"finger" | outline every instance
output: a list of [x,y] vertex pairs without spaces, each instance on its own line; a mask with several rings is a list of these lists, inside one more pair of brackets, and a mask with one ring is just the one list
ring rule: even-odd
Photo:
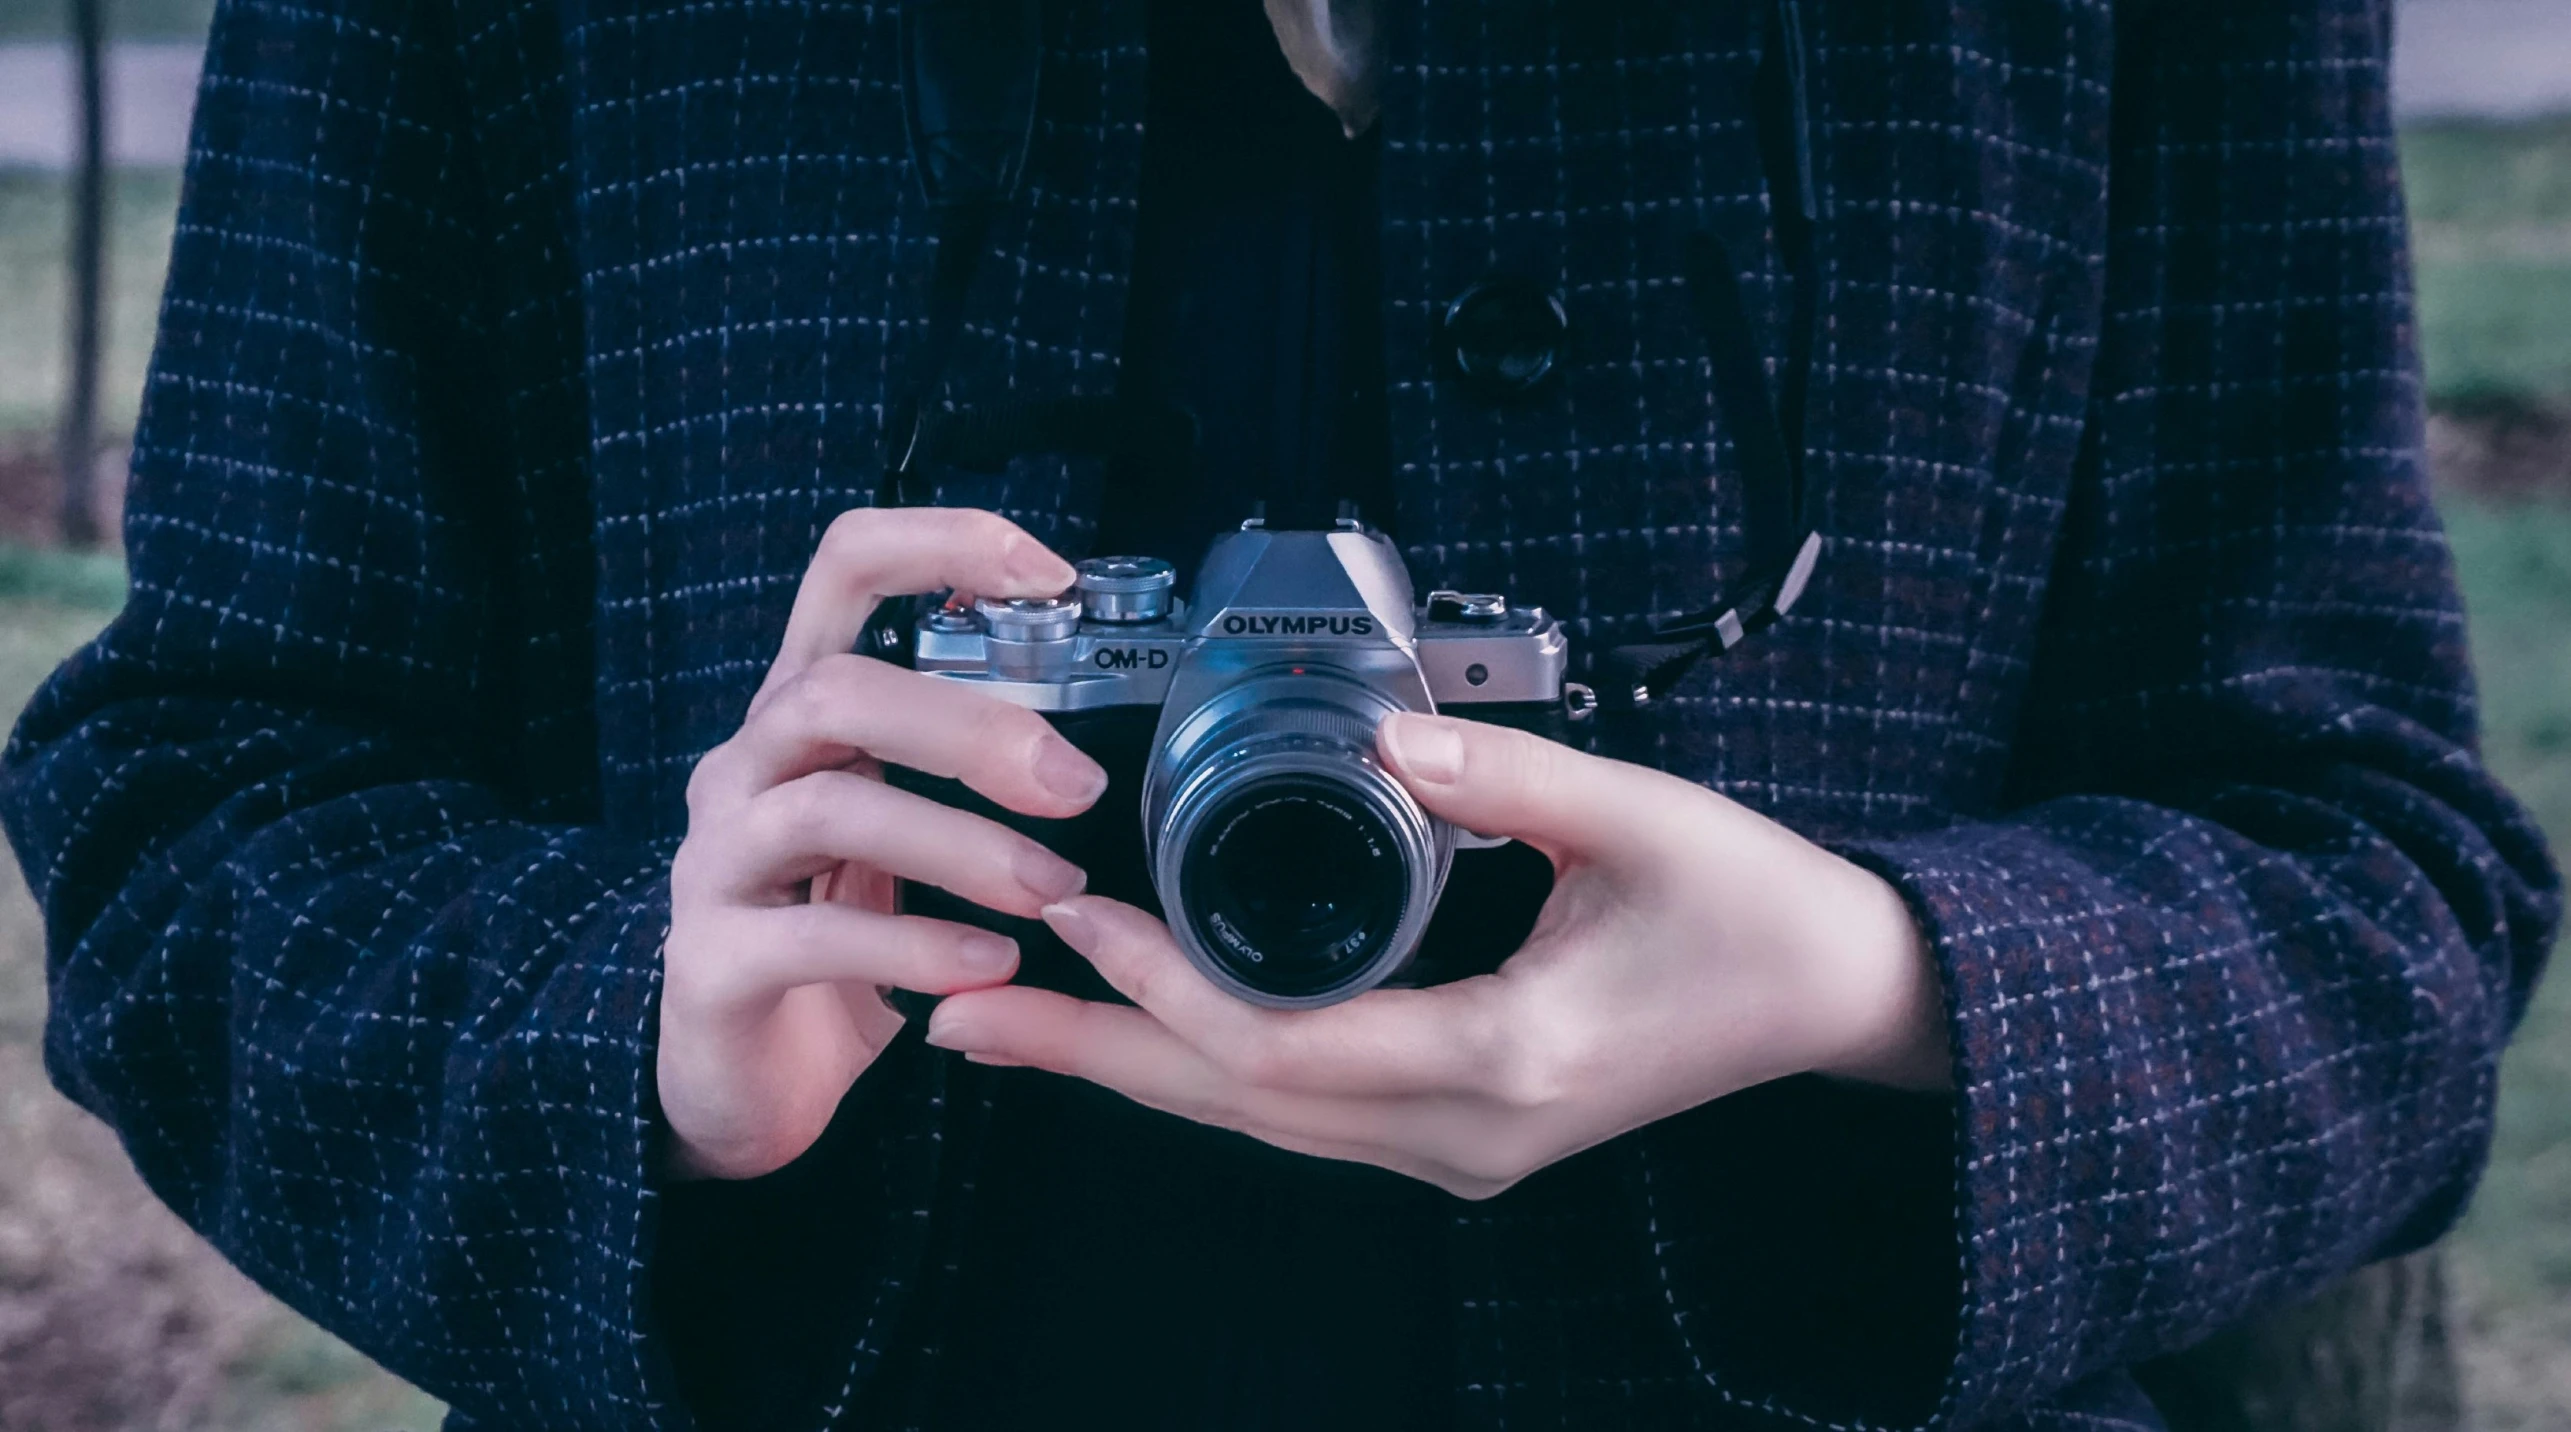
[[1378,751],[1395,774],[1428,811],[1476,834],[1520,838],[1558,860],[1570,854],[1598,857],[1653,854],[1667,848],[1677,813],[1706,794],[1703,789],[1630,763],[1604,760],[1521,731],[1485,723],[1416,713],[1388,716],[1377,728]]
[[1091,1080],[1155,1107],[1193,1120],[1230,1126],[1237,1117],[1237,1084],[1209,1060],[1140,1009],[1086,1001],[1030,986],[1005,986],[961,1004],[946,1000],[932,1013],[926,1037],[930,1044],[964,1053],[995,1056],[1037,1068]]
[[707,789],[690,791],[698,801],[737,802],[812,772],[842,767],[862,756],[956,779],[1008,809],[1045,818],[1067,817],[1087,808],[1108,783],[1104,769],[1064,738],[1040,715],[967,686],[854,655],[835,654],[806,668],[754,710],[734,738],[701,761],[698,774]]
[[704,873],[715,890],[735,896],[771,893],[802,884],[848,863],[938,887],[973,903],[1022,917],[1034,917],[1046,904],[1075,895],[1085,884],[1084,872],[1033,840],[984,817],[847,772],[822,770],[761,793],[707,848],[712,857]]
[[778,654],[761,694],[826,656],[850,651],[877,605],[887,597],[956,588],[996,597],[1047,597],[1074,584],[1073,568],[1016,525],[988,511],[939,508],[856,509],[840,515],[825,533],[799,587]]
[[1289,1011],[1257,1007],[1217,988],[1188,961],[1164,925],[1138,909],[1101,897],[1082,897],[1047,906],[1043,917],[1064,942],[1087,959],[1111,985],[1231,1076],[1254,1088],[1315,1094],[1382,1095],[1444,1093],[1513,1097],[1517,1065],[1512,1042],[1523,1025],[1508,1016],[1509,985],[1494,979],[1466,980],[1429,989],[1379,989],[1321,1009]]
[[1002,935],[953,922],[877,913],[831,902],[734,911],[696,958],[672,959],[665,971],[666,998],[682,1003],[759,1007],[796,987],[826,983],[890,987],[944,995],[1005,982],[1017,969],[1017,945]]
[[1161,1112],[1245,1134],[1292,1152],[1383,1167],[1472,1197],[1489,1191],[1485,1180],[1408,1146],[1422,1119],[1442,1116],[1443,1110],[1390,1101],[1287,1094],[1247,1087],[1143,1010],[1088,1002],[1050,991],[1012,984],[948,997],[931,1016],[926,1041],[985,1063],[1022,1066],[1083,1079]]

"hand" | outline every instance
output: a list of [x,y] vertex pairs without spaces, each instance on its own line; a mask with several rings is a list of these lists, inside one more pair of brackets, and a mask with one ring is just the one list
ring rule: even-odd
[[1381,1165],[1468,1197],[1489,1197],[1545,1165],[1626,1131],[1773,1078],[1814,1071],[1913,1088],[1944,1088],[1948,1066],[1939,984],[1919,932],[1899,895],[1879,878],[1705,788],[1642,767],[1594,758],[1510,729],[1407,714],[1385,721],[1378,742],[1386,762],[1427,809],[1467,829],[1526,840],[1553,861],[1557,883],[1527,943],[1494,974],[1425,990],[1381,989],[1318,1011],[1263,1010],[1221,993],[1192,968],[1158,920],[1096,896],[1055,903],[1043,913],[1054,929],[1138,1008],[1092,1004],[1029,988],[984,988],[947,999],[931,1018],[928,1041],[988,1063],[1021,1064],[1090,1079],[1150,1106],[1309,1154]]
[[737,734],[702,757],[688,785],[689,830],[672,863],[657,1067],[660,1100],[673,1135],[669,1169],[677,1176],[749,1177],[782,1167],[815,1142],[855,1079],[883,1050],[903,1021],[880,995],[886,986],[940,994],[998,984],[1016,969],[1015,942],[965,925],[898,914],[895,880],[923,881],[995,910],[1026,917],[1083,889],[1084,873],[1021,834],[883,783],[881,761],[955,778],[1013,812],[1060,819],[1084,810],[1106,786],[1106,774],[1034,713],[953,684],[849,653],[882,598],[942,588],[1003,597],[1051,596],[1072,584],[1073,570],[1019,528],[984,511],[855,510],[833,523],[800,586],[779,653]]

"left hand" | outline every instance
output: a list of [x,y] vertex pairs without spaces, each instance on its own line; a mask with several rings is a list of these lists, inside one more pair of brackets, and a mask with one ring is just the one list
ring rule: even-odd
[[1110,899],[1083,896],[1045,908],[1049,925],[1136,1006],[1094,1004],[1040,989],[1004,985],[949,995],[932,1016],[927,1041],[985,1063],[1023,1065],[1086,1078],[1146,1105],[1301,1152],[1384,1166],[1469,1198],[1490,1197],[1544,1166],[1624,1132],[1768,1080],[1809,1071],[1921,1090],[1947,1087],[1948,1058],[1939,980],[1902,898],[1883,880],[1706,788],[1637,765],[1603,760],[1504,727],[1404,714],[1385,721],[1377,740],[1386,763],[1428,810],[1468,830],[1522,839],[1552,860],[1557,882],[1527,943],[1493,974],[1424,989],[1380,989],[1323,1009],[1280,1012],[1223,994],[1189,964],[1159,920]]

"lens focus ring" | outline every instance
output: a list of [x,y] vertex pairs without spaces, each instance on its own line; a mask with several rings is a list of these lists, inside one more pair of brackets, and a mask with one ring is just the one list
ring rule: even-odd
[[1147,826],[1156,886],[1183,950],[1214,982],[1244,999],[1270,1006],[1305,1007],[1335,1002],[1380,984],[1406,964],[1424,929],[1451,856],[1451,831],[1429,817],[1373,756],[1374,725],[1396,707],[1385,696],[1357,681],[1299,673],[1248,680],[1179,728],[1147,783]]

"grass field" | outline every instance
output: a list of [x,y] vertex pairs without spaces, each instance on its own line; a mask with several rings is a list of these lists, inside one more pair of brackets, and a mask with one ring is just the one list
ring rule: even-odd
[[[2556,977],[2542,986],[2504,1068],[2499,1120],[2491,1166],[2468,1217],[2452,1243],[2466,1337],[2463,1347],[2483,1432],[2560,1432],[2571,1427],[2571,978]],[[2505,507],[2449,501],[2447,516],[2466,596],[2484,701],[2486,757],[2556,839],[2557,849],[2571,850],[2571,506]]]
[[[112,40],[173,40],[200,39],[206,34],[214,9],[213,0],[109,0],[104,18],[108,35]],[[0,42],[63,40],[70,34],[66,0],[0,0]]]
[[[2403,137],[2417,254],[2423,348],[2433,399],[2453,406],[2498,409],[2571,406],[2571,116],[2513,126],[2455,123],[2416,127]],[[2542,988],[2506,1064],[2492,1164],[2476,1202],[2452,1245],[2467,1334],[2463,1346],[2485,1432],[2560,1432],[2571,1427],[2571,981],[2558,973]],[[2571,443],[2549,457],[2551,501],[2501,507],[2450,500],[2448,520],[2469,610],[2484,701],[2487,756],[2565,849],[2571,849]]]
[[2446,402],[2491,395],[2571,396],[2571,116],[2517,125],[2447,123],[2413,128],[2403,137],[2417,256],[2424,353],[2433,396]]
[[[13,866],[0,861],[0,1353],[9,1348],[26,1290],[52,1288],[75,1313],[58,1351],[122,1401],[66,1428],[176,1427],[193,1432],[353,1432],[434,1427],[437,1407],[247,1287],[137,1188],[110,1136],[45,1089],[34,1056],[43,998],[35,914]],[[2453,124],[2416,129],[2404,137],[2418,238],[2423,337],[2433,392],[2441,401],[2571,405],[2571,119],[2510,127]],[[2546,986],[2507,1064],[2492,1170],[2453,1248],[2482,1432],[2563,1432],[2571,1427],[2571,978]],[[2571,449],[2558,457],[2560,501],[2500,506],[2455,492],[2447,511],[2473,621],[2487,715],[2489,758],[2565,843],[2571,845]],[[0,449],[41,446],[59,385],[61,180],[0,173]],[[14,710],[53,664],[113,610],[122,578],[112,558],[69,558],[0,547],[0,711]],[[166,173],[119,179],[107,425],[132,421],[178,189]],[[204,0],[130,0],[119,26],[130,34],[184,34],[203,23]],[[60,8],[0,0],[0,39],[50,36]],[[5,1386],[0,1386],[0,1429],[10,1429]],[[148,1340],[177,1326],[181,1342]]]
[[[67,231],[66,188],[62,176],[25,172],[0,172],[0,444],[23,445],[48,441],[62,386],[65,315],[62,253]],[[130,432],[140,397],[157,315],[160,276],[167,261],[176,214],[178,183],[175,173],[146,171],[119,174],[109,197],[116,220],[110,254],[109,339],[102,378],[101,431]]]

